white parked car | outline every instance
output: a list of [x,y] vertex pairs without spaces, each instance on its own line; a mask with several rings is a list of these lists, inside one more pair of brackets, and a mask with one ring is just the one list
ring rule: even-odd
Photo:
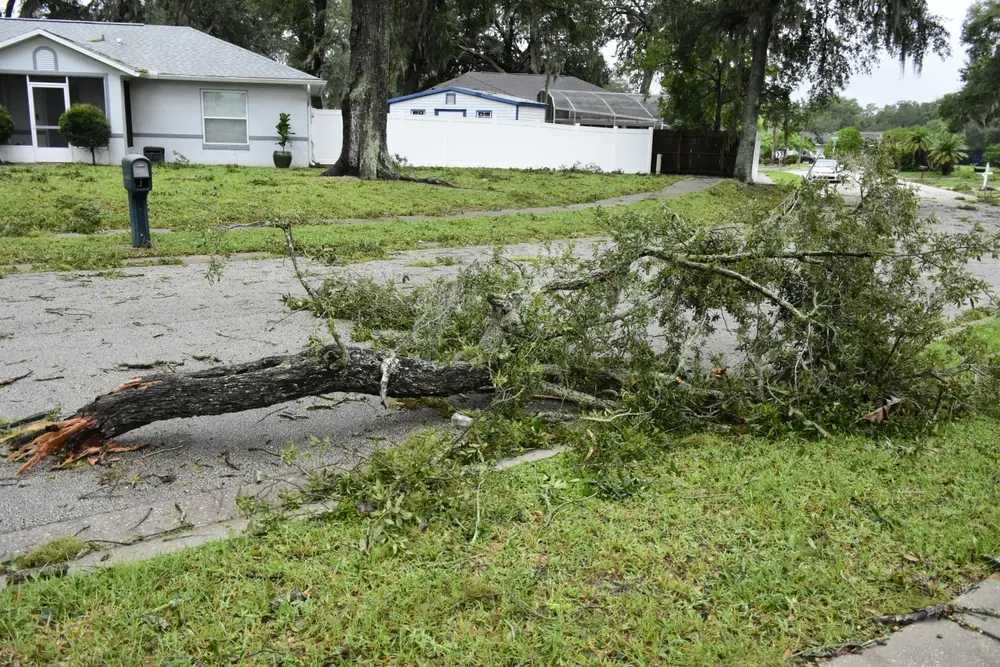
[[843,174],[840,166],[837,160],[824,158],[815,160],[807,173],[806,177],[808,181],[822,180],[834,183],[838,183],[843,179]]

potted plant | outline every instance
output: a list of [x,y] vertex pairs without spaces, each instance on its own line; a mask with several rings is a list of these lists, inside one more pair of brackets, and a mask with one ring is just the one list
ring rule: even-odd
[[273,152],[273,160],[276,167],[281,168],[289,168],[292,162],[292,153],[287,149],[291,141],[291,137],[294,133],[290,131],[290,114],[283,112],[279,114],[279,121],[276,126],[277,135],[279,140],[277,144],[281,149]]

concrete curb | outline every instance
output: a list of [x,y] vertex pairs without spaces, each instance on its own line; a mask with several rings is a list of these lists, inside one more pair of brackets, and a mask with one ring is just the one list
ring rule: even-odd
[[[235,499],[237,491],[198,494],[183,504],[167,502],[155,504],[147,509],[142,507],[50,524],[0,536],[0,544],[38,545],[47,540],[66,535],[78,535],[83,540],[101,544],[108,544],[110,548],[91,551],[67,563],[67,574],[84,573],[126,562],[136,562],[194,547],[212,541],[237,537],[245,533],[250,521],[236,516]],[[542,461],[567,452],[565,447],[544,450],[533,450],[518,456],[499,461],[493,468],[497,471],[504,471],[520,465]],[[301,484],[305,477],[278,479],[254,496],[263,500],[275,500],[280,491]],[[331,510],[328,503],[315,503],[304,506],[292,514],[291,518],[306,518]],[[27,549],[9,549],[6,556],[19,555]],[[7,577],[0,575],[0,591],[7,586]],[[143,526],[143,533],[134,532],[136,520]]]

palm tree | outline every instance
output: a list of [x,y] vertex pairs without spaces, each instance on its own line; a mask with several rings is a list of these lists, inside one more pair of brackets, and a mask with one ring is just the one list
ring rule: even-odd
[[932,163],[939,166],[943,175],[950,175],[956,163],[968,156],[968,146],[964,143],[964,138],[960,135],[945,132],[930,139],[928,156]]
[[913,153],[915,162],[918,168],[922,166],[927,166],[927,151],[930,145],[932,137],[931,131],[927,128],[923,126],[915,126],[910,133],[909,145]]

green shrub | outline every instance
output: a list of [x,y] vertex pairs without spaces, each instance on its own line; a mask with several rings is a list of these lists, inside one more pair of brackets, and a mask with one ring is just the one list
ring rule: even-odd
[[912,136],[909,128],[898,127],[889,130],[884,133],[881,139],[882,143],[889,152],[898,170],[905,171],[915,171],[917,167],[912,146]]
[[828,157],[833,156],[841,157],[848,156],[859,156],[863,147],[863,139],[858,129],[854,127],[846,127],[837,132],[838,140],[835,151],[832,139],[828,142],[825,148],[825,153]]
[[14,125],[12,116],[4,106],[0,105],[0,144],[5,143],[12,135],[14,131]]
[[981,158],[982,162],[987,162],[993,165],[1000,165],[1000,144],[994,144],[989,146],[988,146],[982,154]]
[[74,104],[59,118],[59,129],[61,134],[74,146],[90,150],[92,155],[92,164],[96,164],[96,149],[106,147],[111,139],[111,127],[104,113],[98,107],[88,104]]

